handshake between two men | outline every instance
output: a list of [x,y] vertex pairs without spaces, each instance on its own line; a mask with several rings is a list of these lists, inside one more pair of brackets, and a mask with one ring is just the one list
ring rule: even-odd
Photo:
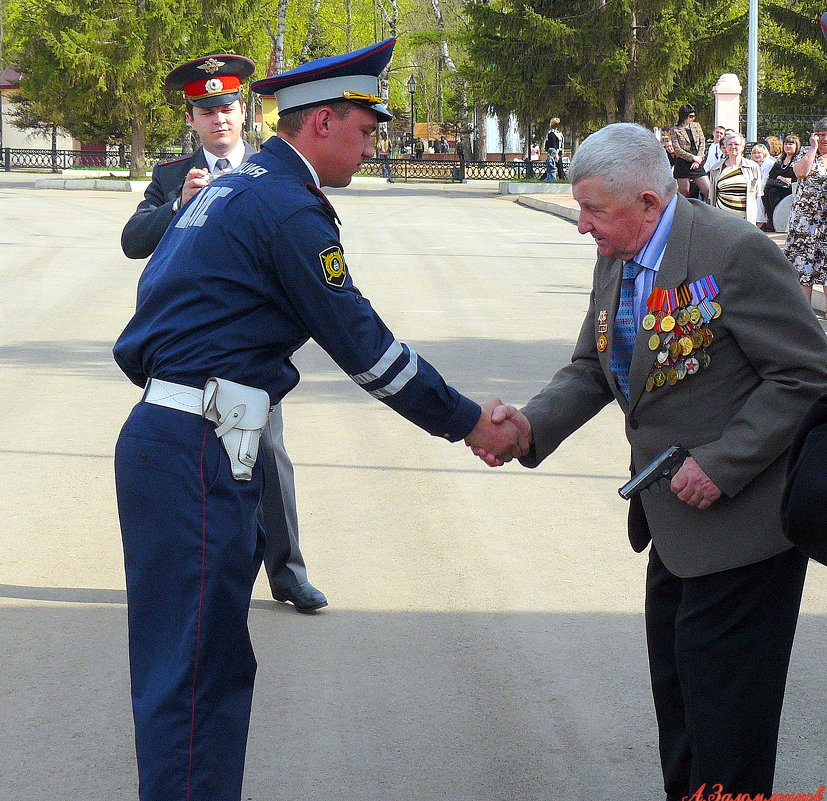
[[[482,405],[482,413],[477,424],[465,441],[475,455],[491,467],[499,467],[515,458],[523,457],[529,452],[532,442],[531,424],[524,414],[515,407],[495,398]],[[682,501],[701,510],[709,508],[721,495],[721,491],[692,457],[688,456],[671,479],[670,490]]]
[[493,398],[482,405],[482,413],[476,426],[466,438],[465,442],[478,457],[491,467],[498,467],[512,460],[526,455],[531,447],[532,437],[531,427],[527,418],[514,406],[503,404],[501,400]]

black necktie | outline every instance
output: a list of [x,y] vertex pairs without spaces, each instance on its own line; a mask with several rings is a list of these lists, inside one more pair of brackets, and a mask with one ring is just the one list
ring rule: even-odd
[[231,167],[229,159],[225,158],[218,158],[215,163],[214,174],[220,174]]

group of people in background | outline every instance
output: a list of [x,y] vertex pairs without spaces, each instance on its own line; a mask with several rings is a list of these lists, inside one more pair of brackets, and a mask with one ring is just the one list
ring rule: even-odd
[[662,140],[682,195],[702,198],[717,208],[742,217],[768,232],[775,232],[773,218],[778,205],[793,192],[793,182],[799,185],[792,205],[784,253],[796,269],[806,296],[810,299],[813,285],[827,283],[827,117],[816,122],[807,147],[802,148],[800,137],[791,133],[781,138],[774,136],[753,145],[748,158],[744,155],[746,140],[740,132],[718,125],[713,129],[711,142],[707,142],[692,105],[685,104],[679,108],[677,125],[663,131]]

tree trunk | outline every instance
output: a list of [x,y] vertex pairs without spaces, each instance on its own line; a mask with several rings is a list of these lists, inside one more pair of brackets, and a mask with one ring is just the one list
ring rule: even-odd
[[276,39],[276,72],[279,73],[283,72],[285,68],[284,45],[285,40],[286,22],[288,0],[279,0],[278,9],[278,27]]
[[145,154],[146,132],[146,127],[143,118],[137,115],[132,119],[131,126],[131,153],[130,172],[129,177],[132,179],[145,179],[146,175],[146,158]]
[[[461,81],[459,85],[460,102],[459,103],[458,118],[460,129],[461,142],[464,153],[468,154],[472,152],[470,134],[470,128],[468,116],[468,108],[467,87],[465,81]],[[457,74],[457,69],[450,55],[447,40],[445,36],[445,26],[440,4],[440,0],[431,0],[436,25],[440,33],[440,47],[442,63],[447,71],[453,75]],[[441,106],[441,96],[440,99],[440,121],[442,121]]]
[[634,84],[637,72],[637,27],[636,14],[633,10],[630,16],[630,36],[627,54],[627,68],[623,90],[623,116],[622,121],[627,122],[634,122],[635,90]]
[[475,141],[474,156],[477,161],[485,161],[487,157],[487,152],[488,148],[487,143],[486,106],[478,100],[475,104],[474,117],[475,115]]
[[56,173],[60,172],[57,161],[57,126],[53,124],[51,127],[51,141],[52,163],[52,172]]
[[286,16],[288,0],[279,0],[277,24],[277,29],[275,35],[268,21],[264,20],[264,26],[271,44],[272,52],[272,60],[274,67],[274,74],[279,74],[285,70],[284,47]]
[[[383,31],[385,22],[387,23],[390,31],[390,37],[395,38],[397,37],[399,11],[398,6],[398,0],[390,0],[391,12],[388,12],[382,0],[378,0],[380,9],[383,17]],[[380,94],[383,104],[387,106],[389,97],[389,72],[391,67],[392,59],[380,74],[379,79]],[[390,141],[394,142],[394,128],[393,121],[380,125],[387,133]]]
[[300,57],[300,62],[304,63],[310,60],[310,50],[318,25],[318,18],[321,2],[321,0],[313,0],[313,4],[310,13],[308,26]]

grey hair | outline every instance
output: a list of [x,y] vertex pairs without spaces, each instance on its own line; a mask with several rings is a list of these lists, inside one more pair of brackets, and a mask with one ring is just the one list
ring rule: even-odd
[[813,132],[827,131],[827,116],[819,120],[814,124],[813,128]]
[[739,139],[742,145],[746,146],[746,141],[745,137],[741,134],[736,132],[727,136],[726,135],[720,144],[725,148],[730,140],[735,139]]
[[675,194],[677,187],[666,152],[661,142],[652,132],[640,125],[631,123],[616,123],[608,125],[587,137],[577,150],[570,164],[570,178],[572,186],[586,178],[596,176],[604,178],[605,188],[611,192],[633,195],[646,190],[653,191],[664,200],[669,199]]

